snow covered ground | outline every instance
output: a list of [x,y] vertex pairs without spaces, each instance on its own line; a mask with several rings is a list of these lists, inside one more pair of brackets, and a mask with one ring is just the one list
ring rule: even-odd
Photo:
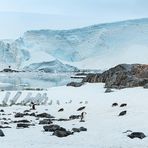
[[[87,113],[85,120],[85,122],[79,122],[79,120],[63,121],[65,122],[55,121],[54,123],[66,128],[70,130],[74,127],[79,127],[83,126],[87,128],[87,132],[76,133],[67,137],[63,138],[59,138],[55,136],[51,136],[51,132],[43,132],[43,125],[38,125],[38,120],[35,120],[35,117],[25,117],[24,119],[32,120],[32,123],[36,123],[36,126],[32,126],[26,129],[16,129],[16,124],[9,124],[13,128],[7,129],[2,129],[6,136],[0,138],[0,147],[5,148],[45,148],[49,147],[54,148],[83,148],[81,147],[88,148],[144,148],[148,147],[148,138],[140,139],[130,139],[124,132],[128,130],[131,130],[135,132],[144,132],[147,137],[148,135],[148,121],[147,117],[148,113],[148,90],[140,87],[138,88],[131,88],[119,90],[115,90],[111,93],[104,93],[104,84],[87,84],[83,86],[78,88],[62,86],[58,87],[49,88],[47,92],[48,96],[48,102],[53,101],[53,105],[45,105],[37,106],[37,109],[38,113],[46,112],[49,113],[57,118],[67,118],[71,115],[82,113],[75,110],[82,106],[86,106],[85,110]],[[12,106],[10,107],[0,107],[0,109],[4,109],[6,114],[11,113],[13,115],[1,115],[0,119],[4,117],[13,119],[15,121],[13,112],[22,112],[25,110],[31,108],[28,106]],[[112,107],[112,103],[116,102],[120,105],[122,103],[127,103],[126,107],[122,108],[118,106],[116,107]],[[22,91],[22,95],[17,102],[21,102],[27,95],[28,91]],[[119,112],[127,110],[127,115],[120,117],[118,116]],[[0,92],[0,103],[1,103],[6,92]],[[10,100],[17,92],[13,91],[10,96]],[[59,108],[64,108],[64,112],[58,112]],[[57,105],[57,100],[60,100],[60,105]],[[69,101],[72,100],[72,103],[64,103]],[[88,101],[88,104],[85,104],[85,101]],[[36,95],[37,91],[32,94]],[[42,94],[46,92],[41,91]],[[81,100],[83,103],[80,104]]]

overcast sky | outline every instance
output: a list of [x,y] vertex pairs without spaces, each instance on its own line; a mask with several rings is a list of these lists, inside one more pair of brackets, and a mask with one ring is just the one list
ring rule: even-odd
[[101,23],[118,21],[123,20],[148,17],[148,0],[0,0],[0,39],[11,38],[16,38],[22,34],[27,30],[38,29],[67,29],[81,27]]

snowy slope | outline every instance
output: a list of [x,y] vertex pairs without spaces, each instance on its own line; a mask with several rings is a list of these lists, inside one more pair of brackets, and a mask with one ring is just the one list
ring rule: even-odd
[[[88,27],[78,29],[68,30],[34,30],[25,32],[24,35],[12,43],[10,43],[10,48],[9,52],[4,46],[2,42],[0,46],[1,51],[0,56],[3,56],[2,49],[6,53],[12,57],[9,61],[4,61],[4,63],[12,63],[19,62],[16,67],[23,67],[33,63],[48,62],[52,60],[57,59],[65,63],[76,66],[80,68],[85,68],[102,69],[110,67],[120,63],[148,63],[148,19],[140,19],[138,20],[131,20],[127,21],[96,25]],[[15,51],[18,53],[17,56],[13,52]]]
[[[148,90],[141,88],[132,88],[128,89],[116,90],[111,93],[104,93],[105,89],[103,88],[104,84],[87,84],[79,88],[67,87],[65,86],[61,87],[49,88],[48,92],[49,102],[53,99],[53,104],[49,105],[37,106],[38,113],[46,112],[51,114],[58,118],[67,118],[73,114],[80,114],[76,110],[80,107],[85,105],[87,114],[85,120],[87,122],[79,122],[79,120],[75,120],[63,122],[53,122],[65,128],[70,130],[74,127],[79,127],[83,126],[87,128],[87,132],[76,133],[73,135],[63,138],[58,138],[54,136],[49,132],[43,132],[43,125],[38,125],[38,121],[36,118],[28,116],[24,117],[25,118],[14,119],[14,112],[22,112],[27,109],[29,109],[29,106],[18,106],[4,107],[6,115],[1,116],[3,117],[10,118],[13,120],[17,120],[26,119],[31,120],[36,125],[30,127],[26,129],[16,129],[16,124],[12,123],[9,126],[13,127],[10,129],[1,129],[5,132],[5,137],[0,138],[1,147],[6,148],[10,148],[10,143],[12,148],[45,148],[49,147],[56,148],[82,148],[82,146],[86,148],[146,148],[148,141],[148,137],[142,139],[131,139],[127,137],[127,133],[122,133],[128,130],[140,132],[144,132],[147,137],[148,135],[148,123],[147,116],[148,112],[147,107],[147,102]],[[127,103],[127,107],[121,108],[119,106],[115,107],[111,107],[113,102],[117,102],[120,106],[121,103]],[[28,92],[24,90],[21,98],[17,101],[19,102],[25,98]],[[118,115],[122,110],[127,110],[127,115],[120,117]],[[16,92],[12,90],[9,101],[13,98]],[[58,108],[64,108],[64,112],[58,112]],[[6,92],[0,92],[1,98],[2,99]],[[60,100],[60,105],[56,105],[57,99]],[[66,104],[69,100],[73,100],[71,104]],[[33,92],[34,97],[39,92]],[[88,100],[88,105],[83,103]],[[82,104],[78,103],[83,100]],[[12,113],[12,116],[7,114]]]

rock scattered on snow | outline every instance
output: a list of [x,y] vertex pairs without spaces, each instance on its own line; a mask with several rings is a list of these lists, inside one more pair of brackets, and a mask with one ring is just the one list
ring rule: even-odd
[[87,106],[83,106],[79,108],[78,107],[77,111],[81,111],[85,109],[86,107]]
[[131,134],[127,135],[128,137],[132,139],[137,138],[142,139],[146,137],[146,135],[142,132],[132,132]]
[[126,115],[127,111],[123,111],[119,113],[119,116],[123,116]]
[[64,108],[62,108],[57,111],[60,112],[64,111]]
[[118,103],[114,103],[113,102],[112,107],[118,106]]
[[85,83],[81,82],[71,82],[66,85],[68,86],[79,87],[83,85]]
[[2,130],[0,128],[0,137],[4,137],[5,136]]
[[87,131],[87,128],[81,127],[79,128],[72,128],[72,131],[75,132]]
[[42,119],[44,120],[40,120],[39,123],[40,124],[50,124],[54,123],[50,120],[52,119]]
[[128,105],[126,103],[122,103],[120,106],[120,107],[124,107]]
[[110,93],[114,91],[110,88],[107,88],[105,91],[105,93]]
[[54,118],[54,116],[49,115],[51,114],[45,113],[40,113],[42,114],[38,114],[37,117],[44,118]]

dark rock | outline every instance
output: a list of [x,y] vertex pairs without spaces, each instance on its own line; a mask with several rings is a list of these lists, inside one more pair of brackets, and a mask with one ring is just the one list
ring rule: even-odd
[[62,108],[57,111],[60,112],[64,111],[64,109]]
[[53,120],[55,121],[69,121],[71,119],[65,119],[62,118],[58,119]]
[[46,113],[42,113],[40,114],[39,114],[35,117],[46,118],[54,118],[54,116],[49,115],[51,114]]
[[1,126],[0,124],[0,128],[12,128],[9,126]]
[[44,120],[40,120],[39,123],[40,124],[49,124],[54,123],[50,120],[52,119],[42,119]]
[[3,123],[8,125],[10,123],[7,122],[5,122]]
[[81,110],[85,109],[85,106],[78,108],[77,111],[81,111]]
[[120,105],[120,107],[124,107],[128,105],[125,103],[124,103]]
[[15,115],[15,119],[16,118],[24,117],[24,114],[22,113],[16,113]]
[[87,128],[81,127],[79,128],[73,128],[72,131],[75,132],[87,131]]
[[124,111],[120,112],[119,116],[123,116],[126,115],[127,111]]
[[60,129],[61,127],[58,125],[54,125],[56,124],[52,125],[43,126],[43,129],[47,132],[53,132]]
[[118,106],[118,103],[114,103],[113,102],[112,107]]
[[145,87],[143,88],[148,89],[148,83],[143,86]]
[[81,115],[72,115],[68,118],[72,120],[75,119],[80,119]]
[[3,108],[2,110],[1,108],[0,112],[4,112]]
[[80,131],[87,131],[87,128],[81,127],[80,126]]
[[58,130],[54,131],[53,135],[57,136],[58,137],[66,137],[72,134],[72,132],[68,131],[66,129],[64,130]]
[[114,91],[110,89],[112,88],[107,88],[105,91],[105,93],[110,93]]
[[71,82],[66,85],[68,86],[79,87],[83,85],[85,83],[81,82]]
[[108,88],[115,88],[120,89],[124,88],[131,87],[146,86],[144,85],[148,84],[148,65],[140,64],[120,64],[106,71],[101,74],[95,74],[87,75],[87,77],[83,79],[83,82],[87,82],[92,83],[100,82],[105,83],[105,87]]
[[28,128],[30,125],[31,124],[19,123],[17,124],[17,128]]
[[146,137],[146,135],[144,133],[140,132],[132,132],[131,134],[127,135],[129,138],[134,139],[132,138],[137,138],[142,139]]
[[4,137],[5,136],[2,130],[0,128],[0,137]]
[[30,112],[30,110],[24,110],[24,113]]
[[72,128],[72,131],[75,132],[80,132],[80,129],[78,128]]
[[23,123],[18,123],[17,126],[19,128],[28,128],[30,126],[35,126],[35,124]]
[[36,117],[36,114],[34,113],[32,113],[27,115],[32,116]]
[[97,74],[89,74],[84,78],[82,82],[85,83],[83,82],[95,83],[100,82],[99,76],[100,78],[101,74],[95,73]]
[[29,123],[31,122],[25,119],[22,120],[14,121],[12,122],[15,123]]

